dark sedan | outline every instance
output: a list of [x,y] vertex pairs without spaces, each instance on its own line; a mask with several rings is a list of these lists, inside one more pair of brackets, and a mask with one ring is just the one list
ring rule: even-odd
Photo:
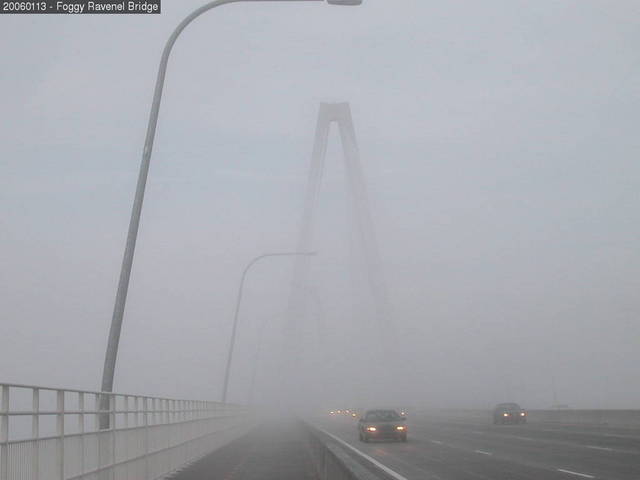
[[367,410],[358,422],[359,439],[365,443],[372,439],[393,439],[407,442],[407,433],[406,418],[400,415],[394,410],[386,410],[381,409],[377,410]]
[[493,413],[493,424],[505,424],[509,423],[511,424],[526,423],[527,416],[527,412],[516,403],[503,403],[496,406]]

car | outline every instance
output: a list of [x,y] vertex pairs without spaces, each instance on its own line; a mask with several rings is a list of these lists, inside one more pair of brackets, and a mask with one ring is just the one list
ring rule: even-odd
[[496,406],[493,412],[493,424],[506,424],[508,423],[513,424],[526,423],[527,417],[527,412],[516,403],[503,403],[496,405]]
[[359,420],[358,425],[359,439],[364,442],[368,442],[372,439],[395,439],[406,443],[408,430],[406,423],[406,418],[398,414],[397,411],[388,409],[367,410]]

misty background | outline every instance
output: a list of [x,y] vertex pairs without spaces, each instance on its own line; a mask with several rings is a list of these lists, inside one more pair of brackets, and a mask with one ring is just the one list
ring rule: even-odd
[[[636,1],[484,1],[366,0],[361,8],[336,8],[320,4],[241,4],[222,7],[196,20],[178,40],[170,60],[125,314],[114,391],[185,398],[219,398],[238,281],[245,264],[257,254],[295,249],[319,102],[347,100],[351,104],[401,355],[385,360],[403,371],[389,387],[399,404],[482,408],[499,401],[516,401],[531,409],[551,406],[554,378],[559,402],[582,408],[627,408],[638,407],[640,226],[638,187],[640,143],[640,7]],[[0,71],[0,381],[98,389],[155,76],[162,46],[177,23],[203,1],[164,0],[161,15],[111,16],[16,15],[0,17],[0,44],[4,46]],[[319,317],[325,326],[301,363],[308,373],[295,393],[303,401],[325,404],[364,402],[362,384],[376,383],[378,363],[363,360],[362,350],[375,354],[379,347],[365,340],[376,328],[351,220],[339,136],[332,130],[319,204],[311,285],[316,297],[303,327],[312,332]],[[292,259],[268,259],[255,266],[247,280],[230,389],[230,401],[246,402],[260,325],[266,321],[255,394],[271,401],[290,394],[273,388],[293,265]]]

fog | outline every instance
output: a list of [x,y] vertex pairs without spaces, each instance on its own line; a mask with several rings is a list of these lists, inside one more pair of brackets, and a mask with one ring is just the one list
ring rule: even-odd
[[[640,226],[638,187],[640,148],[640,30],[636,27],[640,8],[635,1],[482,1],[368,0],[359,8],[331,7],[317,2],[231,5],[209,12],[190,26],[176,43],[169,65],[126,308],[114,391],[184,398],[220,399],[237,291],[243,268],[258,254],[296,250],[318,111],[321,102],[350,103],[390,307],[381,323],[369,286],[338,129],[331,129],[316,214],[306,310],[293,334],[285,319],[292,286],[293,258],[267,258],[250,269],[245,286],[229,390],[230,402],[248,403],[255,365],[255,403],[327,407],[393,405],[482,408],[501,401],[516,401],[529,408],[547,408],[555,401],[578,408],[626,408],[638,406]],[[9,16],[0,17],[0,43],[4,46],[0,78],[0,382],[98,389],[155,76],[162,46],[175,25],[202,1],[164,0],[161,15]]]

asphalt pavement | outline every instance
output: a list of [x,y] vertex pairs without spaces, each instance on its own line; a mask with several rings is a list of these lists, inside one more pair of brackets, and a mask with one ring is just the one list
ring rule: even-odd
[[309,452],[308,437],[299,422],[289,419],[282,419],[265,423],[256,428],[247,435],[225,446],[173,476],[172,480],[318,480]]
[[[356,420],[343,417],[331,417],[315,420],[314,424],[395,472],[398,479],[486,480],[551,479],[566,480],[589,479],[640,480],[640,429],[629,429],[572,425],[530,423],[523,425],[494,425],[488,420],[445,419],[434,417],[410,416],[408,420],[409,440],[406,444],[399,442],[381,442],[363,443],[358,440]],[[359,455],[349,448],[353,455]]]

